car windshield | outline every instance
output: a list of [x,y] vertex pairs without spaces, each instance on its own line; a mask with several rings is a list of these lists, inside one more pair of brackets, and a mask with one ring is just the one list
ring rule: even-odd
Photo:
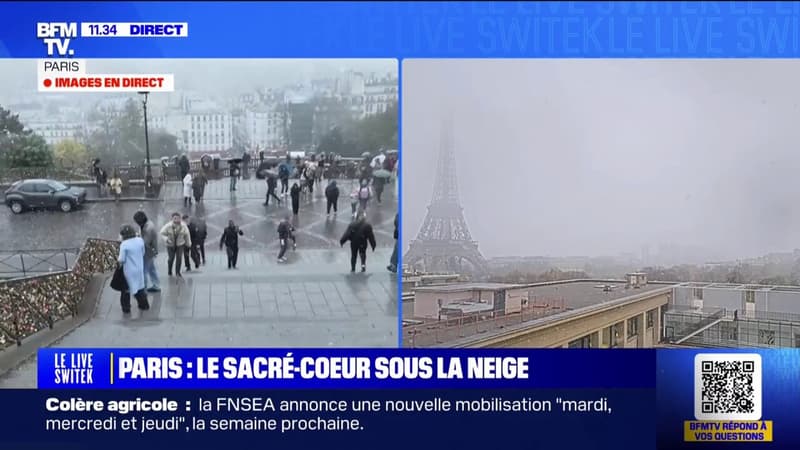
[[55,181],[52,181],[48,183],[48,184],[51,189],[56,192],[64,191],[69,189],[67,186],[59,182]]

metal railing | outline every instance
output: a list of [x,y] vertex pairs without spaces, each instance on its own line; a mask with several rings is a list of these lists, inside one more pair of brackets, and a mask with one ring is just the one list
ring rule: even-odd
[[34,275],[39,275],[48,273],[68,271],[77,258],[81,248],[66,248],[64,249],[20,250],[0,250],[0,279],[19,278]]
[[20,346],[24,339],[38,332],[52,327],[60,320],[77,315],[78,308],[93,274],[111,271],[115,266],[119,250],[119,242],[99,239],[89,239],[83,246],[70,270],[35,276],[0,281],[0,349],[16,344]]
[[403,331],[403,346],[411,348],[421,348],[433,346],[460,339],[499,330],[558,313],[566,310],[564,300],[544,304],[534,304],[523,309],[519,312],[510,313],[500,316],[486,317],[486,313],[476,313],[464,315],[459,317],[428,321],[423,323],[404,326]]

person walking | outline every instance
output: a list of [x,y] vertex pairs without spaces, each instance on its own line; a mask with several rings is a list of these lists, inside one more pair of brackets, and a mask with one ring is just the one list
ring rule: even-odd
[[180,180],[183,180],[190,170],[190,162],[187,155],[183,154],[178,160],[178,164],[180,172]]
[[193,186],[193,181],[191,172],[188,172],[183,179],[183,193],[184,207],[191,206],[192,202]]
[[291,239],[293,243],[293,248],[295,251],[297,246],[296,242],[296,238],[294,234],[294,228],[290,221],[290,217],[286,216],[278,225],[278,232],[280,245],[280,249],[277,262],[284,263],[288,260],[284,257],[288,247],[288,240]]
[[351,203],[351,210],[352,218],[355,219],[356,217],[359,201],[358,197],[359,189],[357,186],[351,193],[350,195]]
[[205,220],[199,217],[194,217],[190,220],[189,225],[190,236],[192,243],[192,250],[194,254],[193,258],[200,262],[197,266],[206,264],[205,247],[205,243],[207,236],[207,225]]
[[145,254],[145,247],[144,240],[136,235],[134,228],[130,225],[125,224],[121,228],[120,233],[121,241],[119,254],[117,262],[121,265],[125,280],[127,284],[127,289],[121,290],[120,302],[123,313],[127,314],[130,313],[131,305],[130,297],[132,292],[136,299],[139,310],[149,310],[149,304],[145,290],[144,262]]
[[115,197],[115,201],[119,201],[121,197],[122,190],[123,184],[122,180],[117,169],[114,169],[112,177],[108,183],[110,191]]
[[325,194],[327,201],[327,215],[330,215],[331,209],[332,207],[335,215],[338,211],[338,206],[339,190],[337,184],[335,180],[331,180],[325,190]]
[[275,190],[277,187],[277,182],[275,176],[267,175],[266,179],[267,189],[266,198],[264,206],[268,206],[270,197],[273,197],[277,201],[279,206],[281,203],[281,199],[275,194]]
[[393,252],[390,258],[390,263],[387,267],[388,270],[393,273],[397,273],[398,253],[398,214],[396,214],[394,221],[394,228],[393,237],[395,241]]
[[249,178],[249,167],[251,159],[250,153],[246,150],[245,150],[242,156],[242,178],[245,179]]
[[299,210],[299,200],[301,189],[298,183],[296,181],[292,187],[290,192],[292,207],[293,214],[297,217]]
[[281,182],[281,195],[284,196],[288,195],[289,191],[289,179],[291,175],[292,169],[290,159],[287,155],[287,160],[279,165],[278,168],[279,177]]
[[385,187],[386,179],[379,177],[373,177],[373,188],[377,202],[377,203],[381,204],[381,197]]
[[200,169],[194,177],[192,183],[192,189],[195,201],[199,203],[203,199],[204,195],[204,191],[207,184],[208,184],[208,180],[204,170]]
[[376,246],[376,242],[372,226],[366,220],[366,215],[363,211],[358,213],[357,219],[350,224],[340,240],[342,248],[346,242],[350,241],[351,253],[351,273],[355,273],[356,263],[359,255],[361,260],[361,273],[366,272],[366,254],[367,246],[370,245],[374,253]]
[[367,180],[362,180],[358,193],[359,212],[366,212],[367,206],[369,201],[372,196],[372,191]]
[[228,226],[224,230],[220,242],[220,250],[222,250],[224,245],[226,250],[228,266],[228,269],[236,269],[239,249],[238,238],[244,234],[235,224],[233,220],[229,220]]
[[191,225],[193,225],[191,219],[188,215],[183,215],[182,220],[183,223],[189,232],[190,239],[190,243],[184,250],[184,254],[185,272],[191,272],[191,262],[195,262],[195,267],[198,268],[200,264],[199,255],[195,253],[195,240],[197,237],[197,229]]
[[108,186],[108,174],[103,168],[99,167],[97,169],[97,181],[99,192],[99,197],[106,197],[106,190]]
[[303,175],[305,179],[305,185],[307,188],[310,196],[313,198],[313,193],[315,178],[315,167],[314,163],[308,162],[306,165]]
[[187,248],[191,246],[190,234],[187,227],[182,221],[181,215],[177,212],[172,214],[172,220],[163,226],[160,233],[165,240],[168,253],[168,276],[172,276],[173,263],[174,263],[175,275],[181,279],[180,267]]
[[137,211],[133,217],[134,222],[140,227],[140,234],[144,242],[145,247],[144,264],[144,281],[145,287],[148,292],[160,292],[160,282],[155,263],[155,259],[158,253],[158,232],[155,225],[150,221],[144,211]]
[[239,165],[233,162],[230,166],[230,192],[236,191],[237,180],[239,176],[240,172]]

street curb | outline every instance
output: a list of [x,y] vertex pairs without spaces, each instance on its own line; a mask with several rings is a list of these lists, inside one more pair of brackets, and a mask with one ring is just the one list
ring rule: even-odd
[[0,385],[5,375],[19,367],[29,360],[37,355],[39,348],[50,347],[87,322],[95,315],[106,281],[111,276],[107,273],[94,274],[88,285],[81,302],[78,306],[77,316],[63,319],[53,325],[53,329],[45,329],[25,339],[21,346],[14,346],[0,352]]

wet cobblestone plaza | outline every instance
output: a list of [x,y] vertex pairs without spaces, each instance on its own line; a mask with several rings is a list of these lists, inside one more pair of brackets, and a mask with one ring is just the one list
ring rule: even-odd
[[[124,317],[119,306],[119,294],[105,285],[92,320],[63,337],[55,346],[71,347],[396,347],[398,326],[397,277],[386,270],[394,245],[393,223],[397,209],[397,197],[393,186],[387,187],[381,205],[372,201],[366,217],[374,226],[378,246],[375,252],[368,252],[367,272],[351,274],[349,270],[349,247],[341,248],[338,241],[350,222],[349,179],[340,183],[339,214],[326,216],[323,189],[315,189],[314,196],[301,198],[300,212],[295,221],[298,249],[289,252],[287,264],[277,263],[277,224],[290,210],[286,204],[263,206],[266,187],[263,180],[243,180],[234,194],[228,192],[228,180],[209,183],[205,200],[200,204],[184,209],[178,183],[166,185],[163,202],[93,203],[70,215],[57,212],[30,213],[14,216],[9,210],[0,214],[0,225],[6,245],[12,241],[17,248],[32,249],[79,247],[88,237],[116,238],[122,223],[132,223],[132,215],[141,208],[161,226],[174,211],[205,217],[208,227],[207,264],[184,274],[182,279],[166,277],[166,250],[161,246],[157,262],[163,292],[150,295],[151,309]],[[219,239],[230,218],[246,233],[240,239],[240,261],[237,269],[228,271],[224,253],[219,250]],[[0,379],[0,387],[35,387],[35,361],[29,361]]]

